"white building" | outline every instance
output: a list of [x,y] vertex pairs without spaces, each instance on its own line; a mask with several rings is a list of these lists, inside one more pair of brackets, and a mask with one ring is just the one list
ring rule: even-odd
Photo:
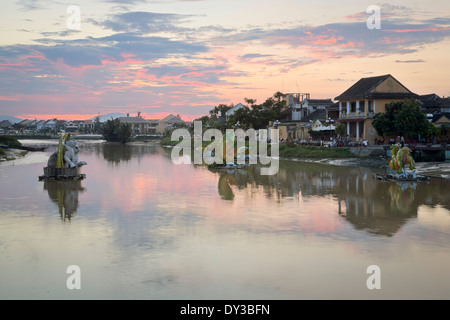
[[238,104],[230,109],[226,112],[226,120],[238,110],[243,108],[247,108],[247,109],[249,108],[241,103],[238,103]]

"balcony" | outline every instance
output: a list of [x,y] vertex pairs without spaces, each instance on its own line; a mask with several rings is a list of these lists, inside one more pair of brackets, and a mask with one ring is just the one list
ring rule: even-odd
[[340,119],[364,119],[369,118],[371,117],[365,115],[364,112],[353,112],[349,113],[341,112],[340,117]]

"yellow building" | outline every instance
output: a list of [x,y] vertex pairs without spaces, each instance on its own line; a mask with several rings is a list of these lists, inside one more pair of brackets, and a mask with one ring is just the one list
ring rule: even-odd
[[386,104],[396,101],[401,101],[405,99],[419,97],[413,93],[392,76],[389,74],[387,75],[365,78],[361,79],[339,96],[335,98],[339,103],[339,121],[347,125],[347,135],[354,141],[359,141],[365,139],[372,144],[377,136],[376,130],[373,128],[372,123],[373,118],[376,113],[384,113]]

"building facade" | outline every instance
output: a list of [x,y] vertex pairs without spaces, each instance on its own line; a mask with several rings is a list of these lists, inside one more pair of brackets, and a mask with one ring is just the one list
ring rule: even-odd
[[360,80],[336,98],[339,104],[339,122],[345,123],[347,130],[347,135],[354,141],[360,141],[364,139],[373,144],[378,135],[372,125],[373,118],[376,113],[384,113],[386,104],[396,101],[400,101],[413,98],[418,98],[417,94],[413,93],[392,76],[386,75],[360,79]]

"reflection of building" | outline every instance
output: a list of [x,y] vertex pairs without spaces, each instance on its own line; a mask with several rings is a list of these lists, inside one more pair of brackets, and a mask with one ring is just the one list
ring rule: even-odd
[[259,171],[260,167],[255,165],[238,170],[231,174],[224,172],[219,172],[218,191],[223,200],[236,200],[239,196],[239,190],[247,188],[249,193],[263,192],[269,198],[273,198],[279,201],[285,198],[302,198],[321,197],[334,199],[336,205],[331,207],[330,215],[339,215],[356,229],[380,236],[390,237],[396,234],[408,221],[417,217],[420,206],[433,206],[440,205],[449,210],[450,194],[439,191],[450,188],[450,181],[443,179],[427,183],[411,183],[381,182],[373,179],[373,169],[362,167],[325,166],[320,164],[308,163],[298,163],[290,161],[280,161],[279,171],[276,175],[268,176],[262,176]]
[[365,230],[371,233],[390,237],[397,233],[401,228],[409,219],[417,217],[418,203],[415,201],[416,185],[405,185],[401,186],[395,183],[391,183],[386,184],[374,181],[371,176],[351,176],[350,179],[343,179],[340,184],[339,199],[340,214],[358,230]]
[[335,99],[339,101],[339,121],[345,124],[347,128],[347,135],[354,140],[359,141],[365,139],[370,143],[374,143],[374,140],[377,136],[376,132],[372,125],[372,121],[375,113],[385,113],[385,105],[394,101],[400,101],[409,98],[419,97],[409,90],[393,77],[390,74],[386,75],[361,79]]
[[82,186],[80,181],[44,181],[44,190],[47,190],[49,196],[52,201],[58,205],[59,212],[61,219],[65,221],[67,218],[70,222],[72,216],[77,212],[78,206],[78,199],[79,193],[85,190]]

